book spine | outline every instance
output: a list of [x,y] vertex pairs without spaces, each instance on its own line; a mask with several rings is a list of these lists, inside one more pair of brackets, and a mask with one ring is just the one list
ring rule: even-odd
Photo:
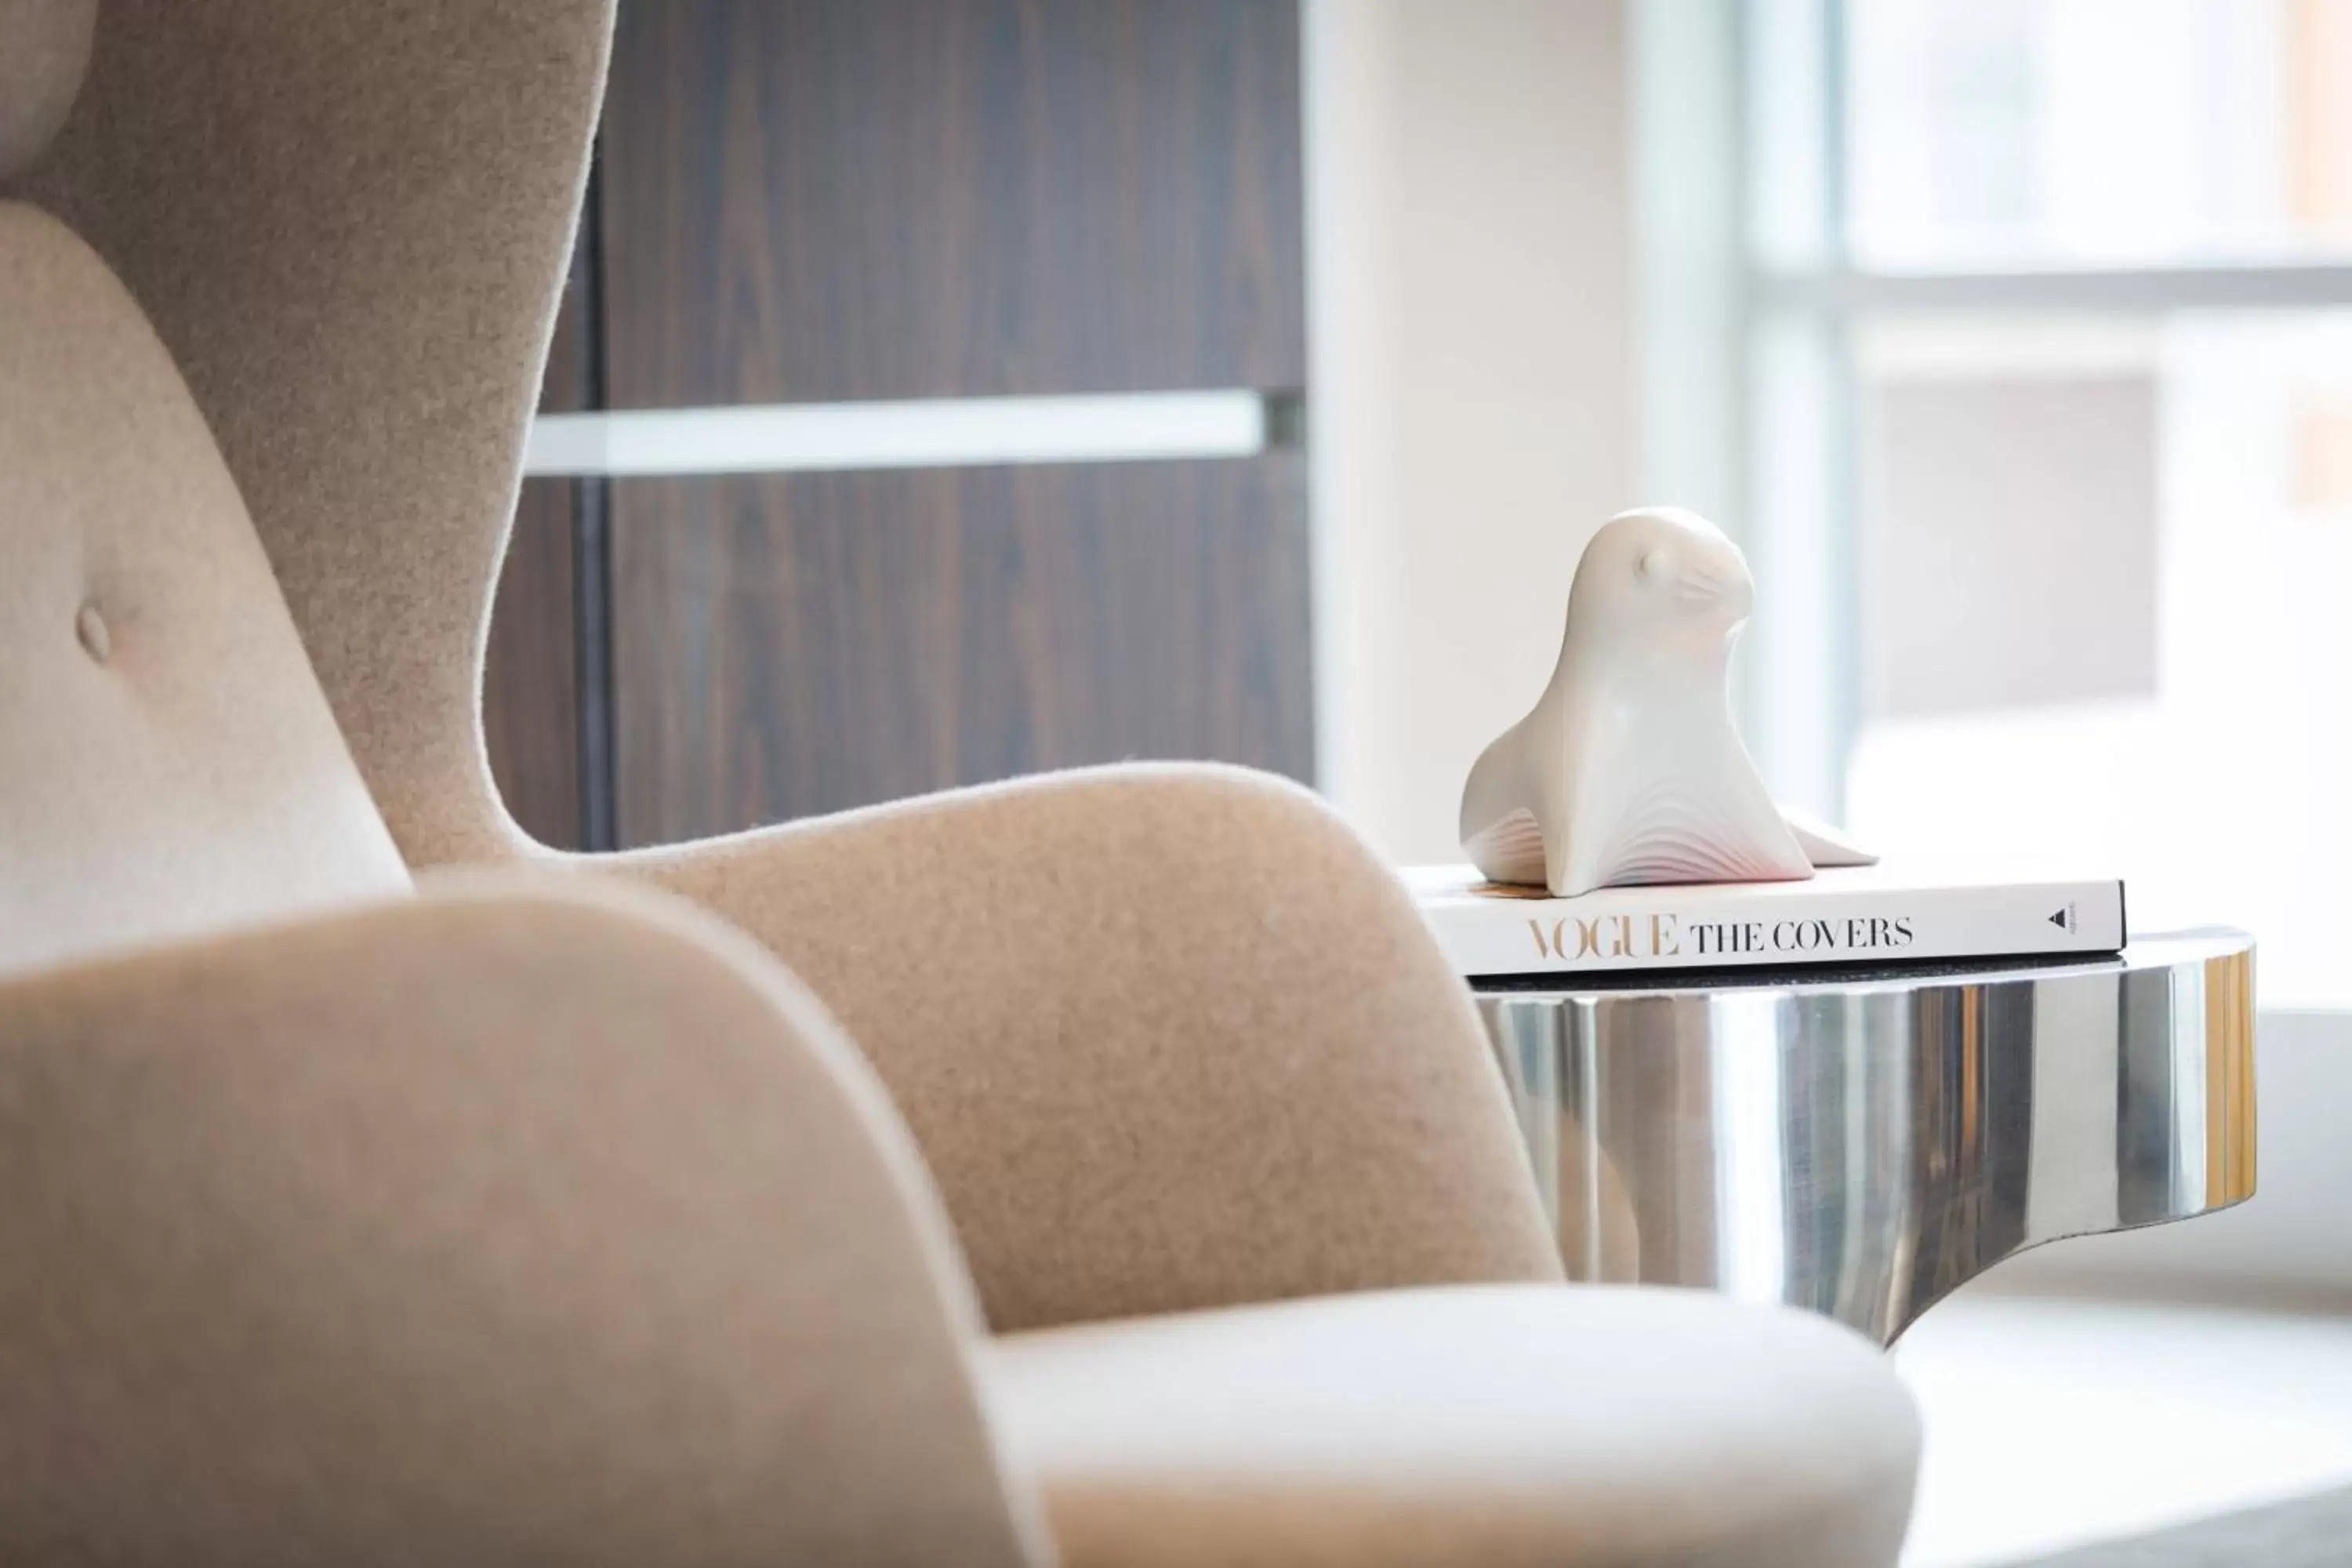
[[1608,902],[1453,900],[1423,908],[1425,919],[1459,973],[1465,976],[1916,962],[2113,952],[2126,944],[2122,885],[2105,881],[1994,888],[1858,891],[1835,895],[1750,893],[1736,900],[1680,899],[1672,888],[1658,888],[1654,900],[1612,896]]

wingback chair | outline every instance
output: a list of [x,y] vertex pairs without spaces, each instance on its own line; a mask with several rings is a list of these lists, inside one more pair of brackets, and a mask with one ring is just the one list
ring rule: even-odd
[[485,763],[478,706],[485,626],[605,66],[608,0],[0,0],[0,1561],[30,1563],[1629,1563],[1887,1564],[1903,1534],[1917,1446],[1911,1408],[1875,1353],[1828,1322],[1681,1292],[1563,1287],[1499,1083],[1467,1003],[1398,887],[1349,830],[1302,790],[1234,770],[1138,766],[1049,777],[677,847],[581,858],[532,845],[502,811]]

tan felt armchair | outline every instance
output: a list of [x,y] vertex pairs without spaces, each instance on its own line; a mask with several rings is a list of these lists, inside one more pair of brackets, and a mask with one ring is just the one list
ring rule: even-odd
[[1907,1515],[1918,1438],[1909,1405],[1875,1352],[1827,1322],[1676,1292],[1566,1288],[1472,1010],[1399,888],[1346,827],[1303,790],[1229,769],[1142,766],[1055,776],[656,851],[579,858],[541,848],[512,827],[488,777],[478,716],[483,633],[605,64],[608,0],[0,0],[0,1561],[37,1563],[1891,1563]]

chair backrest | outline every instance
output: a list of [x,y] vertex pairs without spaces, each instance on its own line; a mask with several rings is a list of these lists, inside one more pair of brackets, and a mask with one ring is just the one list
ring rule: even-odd
[[[612,28],[608,0],[103,0],[85,87],[51,146],[8,191],[55,214],[104,258],[153,324],[217,440],[335,717],[393,837],[409,864],[502,858],[530,847],[499,803],[482,742],[478,691],[487,619],[519,483],[520,458],[582,195]],[[0,11],[41,9],[68,0],[0,0]]]
[[[0,972],[405,887],[408,877],[338,731],[236,488],[168,353],[109,268],[63,225],[31,205],[0,199]],[[89,39],[91,0],[0,0],[0,179],[36,158],[70,102]]]

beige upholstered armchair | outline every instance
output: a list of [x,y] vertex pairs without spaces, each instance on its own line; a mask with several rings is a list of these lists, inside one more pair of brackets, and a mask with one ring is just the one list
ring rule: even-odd
[[487,774],[477,712],[484,626],[604,68],[606,0],[107,0],[94,31],[88,0],[0,0],[0,1560],[26,1563],[1888,1563],[1904,1528],[1916,1447],[1912,1413],[1874,1352],[1827,1323],[1674,1292],[1563,1288],[1498,1083],[1465,996],[1374,858],[1304,791],[1230,770],[1140,767],[1053,777],[658,851],[581,859],[541,849],[510,826]]

